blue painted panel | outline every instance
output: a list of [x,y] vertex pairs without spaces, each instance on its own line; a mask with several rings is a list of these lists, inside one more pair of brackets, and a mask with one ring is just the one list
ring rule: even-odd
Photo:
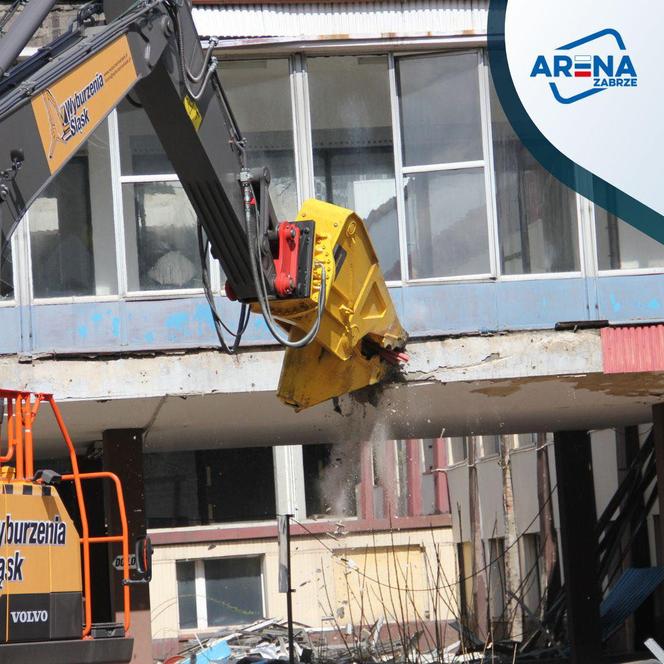
[[599,317],[615,323],[624,323],[644,321],[659,321],[664,320],[664,275],[630,275],[622,276],[599,277],[597,281],[598,287]]
[[123,320],[121,302],[90,302],[86,303],[34,304],[31,309],[33,346],[32,351],[38,353],[56,352],[120,351]]
[[[126,302],[127,350],[213,346],[218,345],[211,313],[206,300],[202,296],[181,299],[138,301]],[[243,345],[252,345],[269,343],[271,337],[261,317],[253,315],[243,338]],[[230,329],[235,330],[240,310],[240,304],[224,298],[217,298],[217,307],[222,318]],[[232,337],[225,333],[227,343],[231,343]]]
[[552,328],[559,321],[586,320],[589,316],[585,283],[583,278],[573,279],[563,279],[467,283],[455,283],[409,286],[403,288],[405,314],[402,321],[412,336],[419,336],[485,332],[508,330]]
[[401,321],[403,321],[405,316],[404,311],[404,293],[405,289],[402,287],[392,287],[388,289],[394,305],[398,316]]
[[[424,284],[390,288],[390,292],[404,327],[415,337],[527,329],[549,329],[561,321],[607,318],[615,322],[634,322],[646,320],[664,320],[664,275],[602,277],[597,280],[599,312],[589,311],[587,300],[588,282],[581,278],[469,283]],[[207,301],[200,296],[175,299],[140,301],[63,304],[41,304],[25,310],[27,322],[32,315],[33,352],[109,352],[208,347],[216,347],[217,342]],[[20,309],[0,307],[0,324],[5,333],[0,340],[0,353],[14,353],[20,349]],[[274,343],[261,317],[253,314],[242,345],[262,345]],[[218,306],[224,320],[235,329],[240,305],[218,297]]]
[[495,292],[495,283],[457,283],[408,285],[402,288],[403,306],[403,316],[400,321],[412,336],[440,335],[482,331],[494,331],[498,329],[498,319]]
[[565,279],[556,279],[498,282],[494,284],[496,293],[498,313],[498,330],[552,329],[557,322],[588,320],[590,316],[587,300],[586,280],[582,278],[567,278]]
[[20,350],[20,312],[18,307],[0,307],[0,354],[17,354]]

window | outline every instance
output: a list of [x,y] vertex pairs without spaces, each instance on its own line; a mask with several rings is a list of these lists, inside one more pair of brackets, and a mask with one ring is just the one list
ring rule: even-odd
[[[10,300],[14,297],[13,278],[13,265],[11,243],[7,245],[4,253],[0,254],[0,301]],[[0,241],[0,247],[3,245]]]
[[274,519],[276,512],[273,454],[271,447],[255,447],[235,449],[217,449],[202,451],[196,455],[199,498],[205,510],[201,510],[203,523],[214,523],[236,521]]
[[337,516],[357,516],[357,503],[356,492],[360,479],[360,449],[358,445],[329,444],[303,445],[306,512],[309,517],[318,515],[330,517]]
[[468,457],[468,442],[466,437],[452,437],[447,438],[448,450],[448,455],[449,465],[453,465],[465,461]]
[[174,527],[200,525],[203,521],[200,513],[198,484],[196,470],[196,452],[170,452],[144,455],[144,470],[145,504],[148,528]]
[[157,528],[204,525],[218,523],[274,519],[276,510],[273,457],[271,447],[222,449],[146,454],[144,458],[146,495],[146,515],[149,528]]
[[311,57],[307,62],[314,162],[316,197],[355,211],[365,220],[386,279],[397,280],[401,277],[399,251],[391,110],[387,55],[375,56]]
[[496,455],[500,453],[501,446],[500,445],[500,435],[484,435],[477,438],[478,446],[478,452],[482,452],[477,457],[486,457]]
[[512,447],[520,449],[533,447],[538,444],[539,434],[531,433],[533,434],[520,434],[512,436],[511,437],[513,441]]
[[196,231],[196,216],[182,187],[177,181],[155,181],[140,183],[124,183],[123,188],[128,269],[128,287],[130,291],[163,290],[202,287],[201,269]]
[[[509,126],[487,74],[484,52],[480,49],[408,55],[396,54],[301,56],[222,61],[218,71],[246,142],[248,166],[269,166],[276,212],[280,219],[294,219],[302,192],[313,188],[318,197],[357,211],[365,219],[387,280],[460,279],[579,273],[582,265],[576,194],[548,174],[529,153]],[[118,293],[115,216],[108,123],[103,123],[29,210],[29,241],[32,260],[32,292],[36,298],[113,296]],[[126,285],[130,294],[202,289],[195,213],[144,111],[125,100],[117,110]],[[594,212],[598,265],[601,270],[664,270],[664,247],[598,206]],[[13,298],[11,258],[0,260],[0,301]],[[212,281],[215,290],[219,284],[215,266]]]
[[505,573],[504,542],[504,538],[493,538],[488,540],[488,561],[487,590],[489,597],[489,613],[493,628],[496,632],[501,634],[501,638],[504,638],[505,631],[508,627],[509,618],[505,614]]
[[230,61],[222,63],[219,68],[220,77],[231,106],[247,144],[247,166],[252,167],[268,166],[271,176],[270,190],[278,220],[295,219],[298,209],[298,201],[296,181],[289,66],[287,58],[270,60]]
[[115,235],[113,209],[112,182],[110,168],[108,124],[104,122],[33,203],[28,214],[32,263],[33,294],[38,298],[73,296],[107,295],[117,293],[117,271],[115,255]]
[[525,605],[532,614],[536,614],[540,607],[541,595],[540,578],[541,574],[540,563],[541,550],[539,534],[523,534],[520,543],[522,584],[521,593],[522,599]]
[[645,234],[599,206],[595,206],[594,211],[597,241],[598,266],[600,270],[635,269],[664,268],[664,245]]
[[262,559],[258,557],[241,557],[198,560],[180,561],[176,562],[176,573],[178,592],[179,625],[181,630],[192,629],[201,629],[250,623],[264,616],[262,568]]
[[398,60],[398,86],[402,138],[403,180],[408,247],[408,264],[410,277],[414,279],[471,275],[485,275],[491,273],[488,214],[479,75],[480,55],[476,52],[406,57]]
[[491,87],[491,119],[497,216],[500,248],[501,274],[510,275],[579,271],[578,234],[575,193],[566,187],[540,165],[517,137],[504,114],[492,84]]
[[145,113],[125,101],[119,107],[119,129],[128,289],[130,291],[145,291],[202,288],[202,276],[196,229],[196,216],[182,187],[173,173],[173,169]]

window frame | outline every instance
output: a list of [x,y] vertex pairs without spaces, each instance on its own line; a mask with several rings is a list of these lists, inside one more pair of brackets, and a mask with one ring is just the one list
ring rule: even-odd
[[[217,631],[220,629],[238,627],[244,623],[220,626],[212,626],[208,625],[207,606],[207,584],[205,576],[205,561],[217,560],[255,559],[259,560],[261,591],[261,612],[265,617],[267,609],[267,600],[265,574],[265,554],[246,554],[242,555],[222,556],[214,556],[199,558],[186,558],[174,560],[176,584],[176,604],[178,616],[178,633],[186,635],[205,630]],[[196,627],[181,628],[180,623],[180,595],[177,586],[177,565],[181,563],[190,563],[194,562],[194,584],[196,615]]]
[[[14,272],[14,283],[15,303],[25,303],[36,306],[40,305],[100,303],[118,302],[122,299],[121,284],[121,273],[119,260],[118,247],[117,205],[116,196],[117,176],[119,172],[114,165],[114,144],[118,145],[117,120],[117,112],[114,108],[94,129],[93,132],[99,130],[103,124],[107,124],[109,147],[109,164],[110,168],[113,228],[113,236],[115,240],[116,275],[116,293],[105,295],[80,295],[45,297],[34,296],[34,291],[30,229],[30,210],[29,206],[14,235],[12,242],[17,239],[20,246],[21,265],[25,264],[25,269],[20,268],[20,285]],[[17,288],[21,292],[20,298],[16,299]],[[95,212],[91,211],[91,219]],[[14,252],[14,243],[11,248]],[[4,303],[0,301],[0,307]]]
[[[27,227],[27,223],[22,223],[22,228],[20,227],[16,230],[10,240],[12,260],[12,297],[5,299],[0,297],[0,308],[15,307],[23,301],[22,288],[24,287],[25,279],[29,278],[31,283],[31,266],[29,246],[29,241],[26,249],[25,230]],[[29,265],[29,271],[24,275],[25,270],[22,265]],[[31,290],[26,292],[30,294]]]
[[[454,48],[431,51],[406,53],[395,56],[394,52],[389,53],[392,64],[390,71],[390,91],[393,98],[392,108],[393,141],[395,157],[395,178],[397,182],[397,198],[401,205],[397,205],[400,233],[400,247],[402,282],[410,285],[476,281],[491,282],[497,279],[496,246],[495,199],[492,175],[489,171],[492,161],[489,120],[487,90],[482,70],[485,58],[483,48]],[[483,160],[411,166],[403,166],[403,152],[400,99],[398,95],[397,74],[396,70],[399,60],[411,57],[430,57],[474,53],[477,58],[477,81],[480,103],[480,122],[482,130],[482,146]],[[456,276],[443,276],[420,278],[411,278],[408,257],[408,241],[404,186],[404,177],[412,173],[428,173],[470,169],[483,169],[487,224],[487,245],[489,256],[489,272]]]
[[[203,287],[193,288],[174,288],[149,290],[145,289],[130,289],[128,282],[128,270],[126,248],[124,244],[126,240],[124,225],[124,207],[122,199],[122,186],[126,184],[158,183],[163,182],[180,182],[178,176],[174,173],[142,175],[119,175],[120,201],[122,216],[122,227],[121,231],[123,242],[123,283],[125,290],[123,294],[123,298],[130,301],[152,299],[170,299],[185,298],[194,295],[201,295],[205,292]],[[220,270],[210,270],[211,278],[211,289],[216,294],[221,290],[220,283]],[[116,218],[116,234],[118,221]],[[208,261],[211,259],[208,251]]]
[[595,272],[595,276],[599,277],[653,275],[664,274],[664,266],[660,267],[630,268],[617,268],[601,269],[599,266],[599,259],[597,229],[596,223],[595,210],[596,205],[586,199],[588,211],[590,231],[593,253],[593,264]]
[[[472,37],[394,44],[387,40],[371,45],[353,42],[347,44],[321,47],[314,44],[296,51],[291,47],[281,50],[274,49],[265,53],[234,51],[219,52],[221,61],[270,60],[288,60],[296,192],[298,206],[314,192],[313,148],[308,83],[307,57],[375,54],[386,56],[392,125],[393,155],[401,279],[387,281],[388,287],[410,287],[449,283],[487,283],[495,281],[507,282],[664,274],[664,267],[599,269],[599,265],[594,204],[576,193],[576,213],[579,259],[579,270],[567,272],[534,272],[526,274],[502,274],[501,265],[491,121],[490,83],[485,38]],[[443,55],[475,52],[478,60],[477,68],[480,102],[483,159],[469,162],[407,166],[403,165],[400,108],[400,100],[397,93],[397,61],[410,56]],[[408,243],[403,178],[409,174],[451,171],[463,167],[484,168],[484,174],[490,271],[486,273],[443,277],[411,278],[408,260]],[[14,256],[13,297],[0,301],[0,308],[26,304],[33,305],[177,299],[201,296],[203,288],[151,290],[132,290],[128,288],[122,186],[129,183],[178,181],[174,173],[147,175],[121,175],[118,112],[115,108],[107,117],[113,198],[113,212],[118,294],[39,297],[33,295],[32,258],[29,243],[29,210],[25,222],[12,237],[12,251]],[[225,296],[221,271],[213,268],[210,272],[212,289],[216,296]]]
[[576,192],[572,192],[575,200],[575,211],[577,226],[577,238],[579,269],[565,272],[534,272],[523,274],[503,274],[501,262],[501,251],[497,207],[496,181],[493,142],[493,134],[491,125],[492,115],[490,88],[490,74],[486,46],[481,49],[484,54],[483,71],[486,110],[488,123],[491,178],[492,196],[492,201],[494,213],[495,256],[498,280],[507,282],[514,281],[525,281],[555,279],[582,278],[593,275],[592,270],[588,271],[588,263],[587,250],[585,245],[587,232],[588,221],[582,207],[583,203],[582,197]]

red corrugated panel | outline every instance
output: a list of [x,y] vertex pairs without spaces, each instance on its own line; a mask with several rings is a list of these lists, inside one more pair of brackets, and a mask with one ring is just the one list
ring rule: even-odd
[[664,325],[610,327],[601,329],[604,374],[616,373],[664,371]]

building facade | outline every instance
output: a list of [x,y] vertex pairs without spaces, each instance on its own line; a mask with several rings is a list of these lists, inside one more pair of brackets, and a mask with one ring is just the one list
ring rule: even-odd
[[[12,241],[11,257],[2,262],[0,368],[4,386],[55,393],[81,455],[88,464],[122,468],[124,455],[141,455],[132,471],[139,479],[133,501],[156,545],[154,582],[140,604],[158,658],[175,653],[182,639],[261,616],[285,616],[285,598],[277,592],[275,514],[294,513],[295,618],[321,630],[379,618],[405,623],[449,621],[460,611],[460,570],[468,518],[459,447],[465,438],[647,425],[664,389],[662,353],[615,368],[624,354],[612,344],[605,331],[635,324],[652,331],[653,348],[662,343],[664,247],[560,184],[535,161],[510,128],[493,90],[486,52],[487,1],[428,0],[408,2],[233,3],[195,1],[193,12],[204,46],[214,39],[220,77],[247,142],[250,165],[268,165],[278,216],[293,219],[302,201],[314,196],[355,210],[365,218],[402,322],[411,335],[411,359],[402,379],[368,400],[345,399],[295,415],[274,397],[281,356],[259,317],[252,317],[238,357],[221,356],[203,289],[195,216],[141,107],[131,95],[99,126],[83,148],[34,203]],[[62,453],[52,421],[37,423],[39,457],[56,465]],[[212,288],[224,319],[233,324],[238,308],[224,296],[224,277],[215,261],[209,261]],[[392,596],[378,600],[380,588],[421,589],[407,615],[395,610]],[[448,580],[445,603],[430,592],[438,568]],[[615,458],[615,447],[593,445],[598,459]],[[360,586],[374,599],[374,607],[359,609]],[[413,575],[400,581],[388,577],[397,566]],[[538,558],[534,539],[520,556]],[[531,459],[522,473],[532,493]],[[500,500],[494,476],[491,501]],[[614,484],[599,483],[599,496]]]

